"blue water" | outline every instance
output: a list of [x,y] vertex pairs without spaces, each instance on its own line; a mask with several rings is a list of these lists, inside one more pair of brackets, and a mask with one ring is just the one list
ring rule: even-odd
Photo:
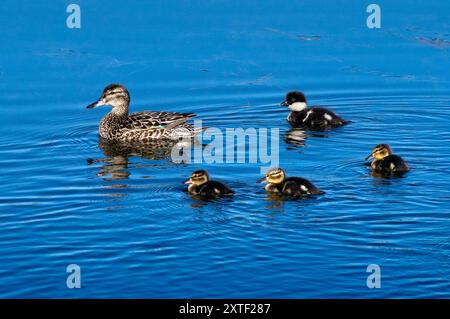
[[[368,29],[366,23],[368,2],[350,1],[132,1],[108,1],[108,5],[92,1],[76,1],[81,7],[81,29],[66,28],[68,1],[45,1],[21,2],[6,0],[0,6],[0,99],[2,115],[0,119],[0,297],[101,298],[243,297],[282,298],[344,298],[450,297],[450,114],[449,1],[377,1],[382,10],[382,29]],[[280,165],[291,175],[307,177],[327,194],[310,200],[284,201],[269,198],[255,181],[260,177],[260,163],[232,164],[177,164],[164,157],[109,152],[98,145],[97,127],[108,108],[86,110],[84,106],[97,99],[105,85],[115,82],[124,83],[132,95],[131,111],[156,110],[195,112],[205,125],[222,129],[229,127],[280,128]],[[289,131],[286,110],[278,106],[287,90],[304,90],[311,103],[331,108],[353,124],[324,134]],[[372,177],[363,161],[375,144],[386,142],[413,167],[403,178],[385,179]],[[225,182],[236,190],[235,198],[204,202],[188,197],[181,182],[195,169],[206,168],[214,178]],[[81,268],[81,289],[66,288],[66,266],[77,263]],[[378,264],[381,268],[381,289],[366,288],[367,265]]]

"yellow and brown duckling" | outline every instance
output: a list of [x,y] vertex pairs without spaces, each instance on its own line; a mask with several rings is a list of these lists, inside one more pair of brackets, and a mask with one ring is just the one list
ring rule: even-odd
[[151,111],[138,112],[129,114],[130,95],[128,91],[123,85],[117,84],[110,84],[104,89],[100,98],[95,102],[87,106],[88,109],[94,108],[105,105],[110,105],[112,109],[101,121],[99,125],[99,136],[107,140],[122,142],[145,143],[157,139],[167,139],[176,140],[188,136],[193,136],[201,131],[196,128],[192,125],[185,122],[197,115],[190,113],[186,113]]
[[348,121],[343,119],[332,111],[325,108],[315,107],[308,107],[306,96],[301,92],[293,91],[287,93],[285,99],[281,104],[283,106],[287,106],[291,111],[287,118],[288,122],[293,126],[313,130],[323,131],[332,128],[336,128],[348,124]]
[[213,197],[222,196],[230,196],[234,194],[234,191],[224,184],[220,182],[210,180],[209,174],[204,170],[198,170],[193,172],[187,180],[182,183],[189,184],[188,188],[188,192],[192,195],[207,196],[215,196]]
[[257,181],[257,183],[267,182],[267,185],[265,186],[265,190],[272,193],[277,193],[282,195],[293,196],[301,196],[310,195],[321,194],[325,193],[316,187],[316,186],[306,179],[299,177],[287,177],[283,169],[279,168],[272,168],[266,173],[264,177]]
[[392,150],[389,145],[385,144],[379,144],[374,147],[371,154],[365,160],[373,159],[371,164],[371,168],[376,172],[387,174],[399,173],[403,173],[409,171],[410,169],[408,165],[400,156],[393,154]]

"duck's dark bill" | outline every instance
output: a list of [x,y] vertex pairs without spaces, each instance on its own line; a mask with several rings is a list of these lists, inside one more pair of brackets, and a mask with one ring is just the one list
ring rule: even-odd
[[288,102],[286,101],[282,101],[284,102],[280,103],[281,106],[288,106]]
[[256,181],[256,183],[261,183],[266,181],[266,177],[264,175],[264,177]]
[[103,101],[101,100],[99,100],[90,104],[85,108],[90,109],[100,106],[105,105]]
[[366,160],[372,159],[373,157],[373,155],[372,154],[368,155],[365,159]]

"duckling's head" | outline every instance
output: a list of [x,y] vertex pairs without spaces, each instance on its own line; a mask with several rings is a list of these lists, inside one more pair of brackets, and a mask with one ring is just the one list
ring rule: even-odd
[[183,182],[185,184],[192,184],[198,186],[203,184],[209,181],[209,177],[208,173],[204,170],[196,170],[198,171],[194,171],[191,175],[190,178]]
[[372,154],[367,157],[366,160],[373,158],[377,160],[380,160],[392,154],[392,151],[389,145],[387,144],[377,144],[372,150]]
[[106,86],[100,98],[95,102],[87,106],[88,109],[93,108],[104,105],[110,105],[112,108],[112,112],[122,115],[123,113],[128,114],[128,109],[130,101],[129,91],[122,85],[118,84],[111,84]]
[[291,91],[293,92],[288,92],[285,97],[285,100],[280,104],[283,106],[288,106],[290,110],[299,112],[305,110],[307,107],[307,101],[305,96],[302,92],[296,91]]
[[270,184],[279,184],[283,183],[286,177],[284,170],[283,170],[280,168],[272,168],[266,173],[264,177],[257,181],[257,183],[267,182]]

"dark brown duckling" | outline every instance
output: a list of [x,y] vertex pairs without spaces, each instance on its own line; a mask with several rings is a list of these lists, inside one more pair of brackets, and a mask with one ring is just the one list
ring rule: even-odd
[[379,144],[374,147],[371,154],[365,159],[368,160],[373,158],[371,165],[372,170],[378,173],[387,174],[404,173],[410,170],[409,166],[400,156],[393,154],[392,150],[388,144]]
[[204,170],[197,170],[192,173],[189,179],[183,182],[185,184],[189,184],[188,191],[191,195],[195,195],[211,197],[230,196],[234,194],[234,191],[224,184],[220,182],[210,180],[209,174]]
[[316,187],[316,186],[306,179],[299,177],[286,177],[285,171],[280,168],[272,168],[266,173],[264,177],[257,181],[257,183],[267,182],[268,183],[265,187],[265,190],[272,193],[278,193],[283,195],[294,196],[301,196],[319,194],[325,193]]
[[291,111],[287,119],[290,124],[294,127],[299,127],[311,130],[323,131],[332,128],[336,128],[348,124],[349,122],[343,119],[332,111],[325,108],[313,107],[308,108],[306,97],[302,92],[293,91],[286,94],[285,100],[280,104],[283,106],[287,106]]

